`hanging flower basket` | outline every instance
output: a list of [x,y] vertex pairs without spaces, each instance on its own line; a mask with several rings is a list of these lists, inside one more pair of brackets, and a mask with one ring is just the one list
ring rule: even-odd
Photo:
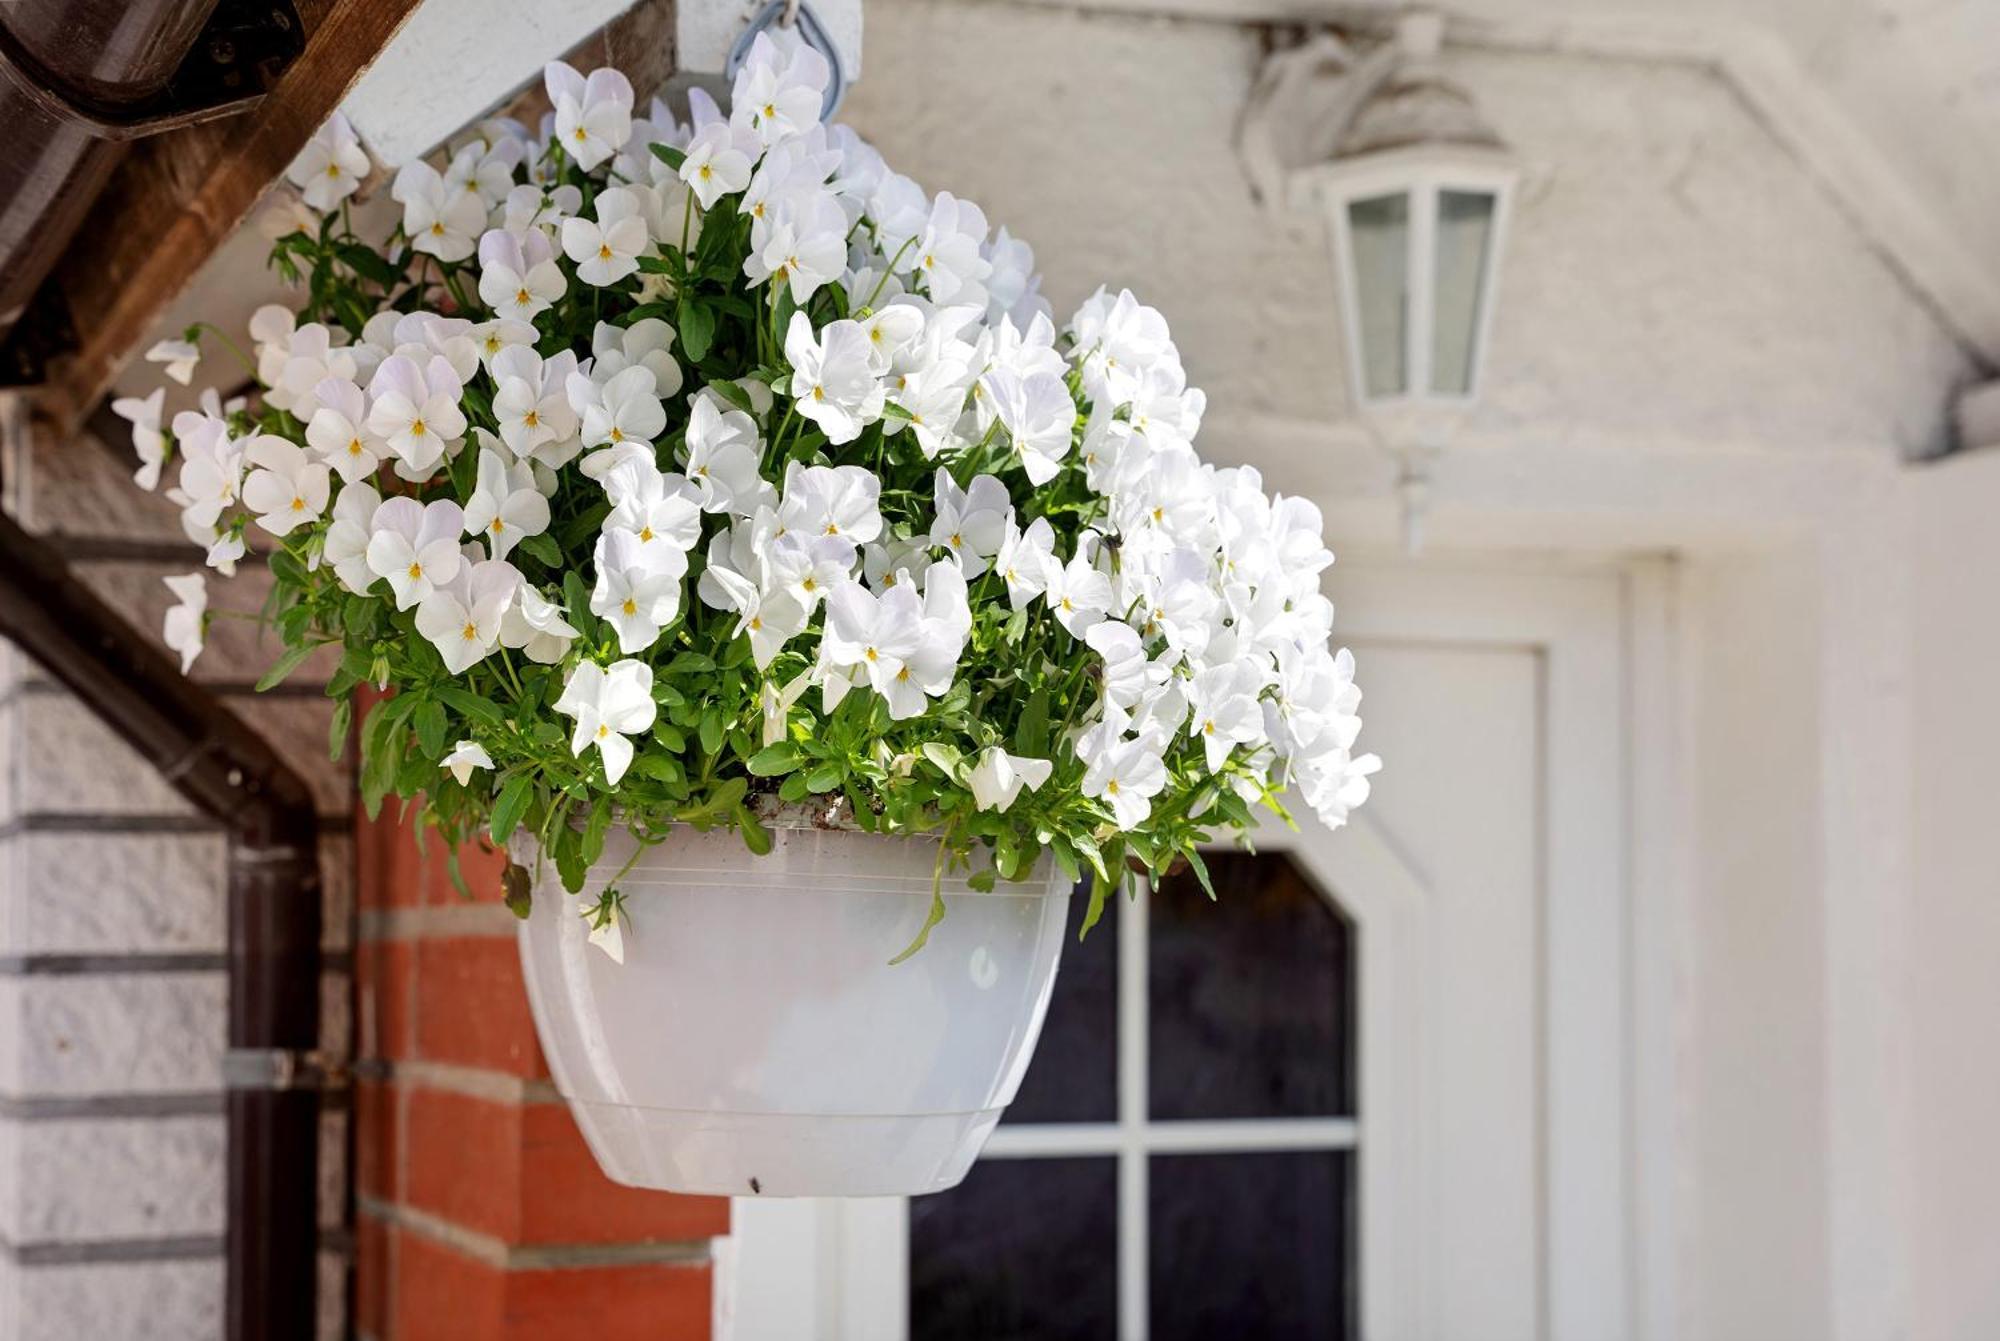
[[[148,488],[172,465],[186,529],[225,573],[255,549],[267,553],[274,584],[264,612],[287,647],[263,687],[331,648],[336,753],[359,685],[390,689],[360,724],[360,787],[371,814],[392,795],[449,845],[504,844],[536,1018],[559,1083],[607,1171],[641,1185],[736,1193],[862,1193],[939,1189],[959,1179],[1020,1080],[1047,1002],[1071,885],[1087,878],[1086,932],[1113,890],[1181,861],[1206,883],[1199,846],[1247,831],[1288,792],[1335,825],[1368,793],[1351,657],[1332,653],[1318,510],[1266,491],[1254,470],[1204,465],[1191,444],[1204,409],[1157,310],[1101,289],[1059,327],[1040,295],[1029,248],[949,192],[928,196],[846,129],[819,124],[829,70],[812,49],[759,35],[739,72],[728,114],[697,91],[685,126],[657,102],[640,118],[622,75],[549,66],[543,126],[485,122],[443,162],[405,165],[389,190],[401,216],[364,238],[351,199],[370,164],[337,116],[289,172],[311,221],[277,242],[273,263],[307,294],[302,312],[266,307],[252,319],[254,399],[164,415],[161,396],[123,402]],[[177,579],[166,640],[191,662],[214,615],[199,574]],[[199,325],[150,355],[186,384],[214,330]]]

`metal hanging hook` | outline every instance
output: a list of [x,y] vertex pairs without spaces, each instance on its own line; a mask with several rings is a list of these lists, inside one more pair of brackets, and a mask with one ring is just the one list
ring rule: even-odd
[[724,78],[733,82],[757,35],[774,25],[796,29],[804,43],[820,53],[827,60],[830,74],[821,114],[821,121],[828,121],[834,116],[845,96],[847,81],[836,46],[809,0],[770,0],[739,36],[729,52],[724,69]]

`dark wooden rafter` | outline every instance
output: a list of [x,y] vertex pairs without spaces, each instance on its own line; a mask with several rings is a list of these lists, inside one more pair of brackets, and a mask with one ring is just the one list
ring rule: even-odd
[[37,404],[62,430],[72,428],[91,411],[121,363],[201,266],[241,223],[268,185],[279,176],[416,7],[418,0],[298,0],[296,8],[309,33],[304,51],[253,113],[137,142],[116,171],[49,281],[68,309],[78,348],[53,363]]

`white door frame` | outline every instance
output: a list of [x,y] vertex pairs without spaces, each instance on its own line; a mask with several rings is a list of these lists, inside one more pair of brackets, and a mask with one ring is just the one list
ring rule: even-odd
[[[1543,1335],[1551,1341],[1598,1341],[1659,1336],[1672,1313],[1671,1286],[1649,1264],[1670,1259],[1673,1126],[1669,1114],[1640,1110],[1672,1092],[1675,1025],[1671,995],[1685,931],[1674,854],[1684,833],[1671,804],[1678,755],[1671,570],[1666,563],[1449,562],[1414,569],[1347,558],[1341,568],[1375,574],[1367,589],[1342,599],[1340,636],[1354,642],[1480,642],[1534,650],[1543,662],[1544,704],[1564,707],[1548,716],[1544,738],[1544,938]],[[1422,872],[1364,809],[1347,830],[1260,831],[1259,849],[1288,852],[1321,888],[1334,892],[1358,928],[1360,1265],[1364,1336],[1379,1341],[1432,1337],[1438,1265],[1427,1250],[1440,1209],[1422,1063],[1430,1027],[1425,921],[1432,904]],[[907,1295],[906,1220],[901,1199],[840,1203],[737,1201],[735,1236],[716,1292],[720,1341],[901,1341],[902,1329],[882,1330]],[[1651,904],[1642,918],[1633,908],[1638,892]],[[1608,758],[1616,785],[1601,782]]]

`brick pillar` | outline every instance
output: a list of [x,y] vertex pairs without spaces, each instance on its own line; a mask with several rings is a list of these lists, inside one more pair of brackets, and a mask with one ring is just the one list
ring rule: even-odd
[[728,1231],[727,1201],[632,1190],[612,1183],[600,1172],[551,1082],[537,1044],[515,947],[515,919],[499,901],[501,860],[495,853],[466,853],[463,868],[473,899],[457,894],[436,841],[421,853],[408,830],[395,825],[392,800],[380,821],[359,824],[358,1020],[361,1055],[384,1064],[357,1089],[357,1324],[366,1341],[701,1341],[711,1334],[711,1239]]

